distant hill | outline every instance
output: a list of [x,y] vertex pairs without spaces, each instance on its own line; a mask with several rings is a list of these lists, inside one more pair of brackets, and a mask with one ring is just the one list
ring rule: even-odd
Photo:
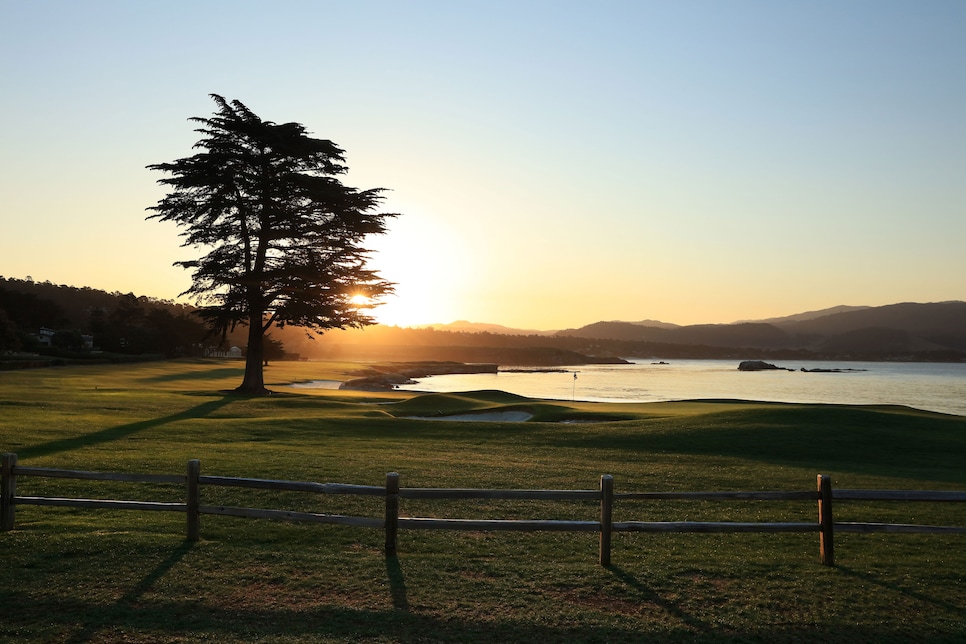
[[905,303],[876,307],[842,306],[762,321],[711,325],[696,325],[677,327],[647,327],[625,322],[599,322],[559,332],[557,336],[696,347],[806,352],[816,357],[847,359],[893,359],[966,360],[966,302],[953,301],[936,303]]
[[403,360],[429,359],[494,362],[500,364],[560,364],[569,351],[592,359],[625,358],[666,358],[773,359],[966,361],[966,302],[948,302],[925,304],[899,304],[880,307],[841,306],[764,321],[682,326],[647,320],[643,322],[603,321],[557,332],[516,329],[494,324],[459,322],[416,328],[381,326],[330,332],[311,341],[301,329],[291,327],[272,333],[288,349],[305,357],[374,360],[382,359]]
[[[845,360],[966,361],[966,301],[919,304],[908,303],[877,307],[840,307],[779,318],[772,321],[680,326],[666,324],[656,325],[617,321],[603,321],[546,335],[525,331],[514,334],[512,329],[498,325],[459,323],[420,329],[378,326],[360,330],[330,333],[315,342],[315,349],[301,345],[298,350],[304,355],[374,359],[381,353],[397,359],[414,358],[489,361],[505,365],[552,355],[551,351],[568,351],[593,359],[624,358],[670,358]],[[282,337],[288,348],[290,339]]]
[[780,317],[756,320],[743,320],[733,323],[738,324],[751,322],[775,324],[781,324],[793,322],[805,321],[836,314],[872,308],[868,306],[854,306],[840,305],[833,307],[820,310],[807,312]]
[[[771,319],[733,323],[680,326],[648,319],[639,322],[601,321],[575,329],[543,331],[464,321],[414,328],[377,325],[363,329],[332,330],[321,336],[293,326],[272,330],[272,340],[283,345],[287,355],[308,358],[368,360],[452,360],[520,365],[531,364],[559,365],[579,360],[608,361],[618,358],[667,358],[884,360],[966,361],[966,301],[929,303],[902,303],[883,306],[840,306]],[[41,326],[58,332],[53,340],[69,348],[79,335],[91,335],[97,348],[120,353],[157,353],[170,356],[193,355],[220,339],[209,338],[190,306],[147,297],[0,277],[0,351],[35,351]],[[244,346],[244,328],[228,338],[228,345]]]
[[742,323],[726,325],[701,325],[685,326],[669,331],[666,335],[664,341],[679,344],[692,344],[731,347],[767,348],[783,348],[796,345],[793,339],[787,332],[771,324],[761,323]]
[[628,322],[612,321],[602,322],[593,323],[577,329],[568,329],[557,332],[553,335],[560,337],[573,337],[628,341],[663,342],[670,328],[677,328],[672,325],[652,326]]
[[497,324],[485,323],[477,323],[464,320],[460,320],[446,324],[429,324],[417,325],[411,328],[427,329],[430,328],[448,331],[458,332],[479,333],[489,333],[505,335],[552,335],[557,331],[545,331],[541,330],[512,328]]
[[79,287],[0,277],[0,352],[20,352],[72,359],[105,353],[128,355],[162,355],[170,357],[202,354],[205,343],[212,344],[201,321],[193,314],[190,306],[131,293],[107,292],[87,287]]
[[949,349],[966,350],[966,302],[953,301],[936,303],[903,303],[851,311],[801,321],[782,323],[779,327],[800,338],[823,338],[826,344],[837,336],[855,337],[864,333],[868,335],[875,329],[899,330],[908,334],[904,345],[913,350],[921,346],[933,346],[938,349]]
[[680,327],[680,325],[658,321],[656,320],[647,319],[647,320],[632,322],[632,324],[649,327],[670,329]]
[[772,325],[759,323],[678,326],[670,325],[660,326],[647,326],[626,322],[598,322],[576,329],[570,329],[558,332],[556,336],[567,337],[592,338],[630,342],[644,342],[683,345],[704,345],[722,347],[739,347],[770,348],[790,346],[794,342],[788,333]]
[[835,335],[823,340],[817,345],[819,350],[825,352],[855,354],[861,354],[886,353],[891,355],[918,354],[932,352],[941,352],[949,349],[949,347],[919,337],[912,334],[907,330],[877,327],[867,327]]

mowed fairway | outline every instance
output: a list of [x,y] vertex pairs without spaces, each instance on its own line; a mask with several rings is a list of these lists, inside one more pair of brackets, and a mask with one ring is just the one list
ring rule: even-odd
[[[187,542],[182,513],[108,511],[19,506],[15,530],[0,534],[4,580],[0,595],[0,641],[283,642],[447,642],[834,641],[851,642],[960,641],[966,638],[966,535],[836,534],[836,568],[819,565],[818,534],[615,534],[610,568],[597,565],[597,533],[400,531],[398,558],[384,558],[382,530],[203,515],[200,542]],[[930,489],[966,490],[966,419],[893,407],[854,407],[717,401],[639,404],[603,404],[529,400],[495,391],[452,395],[377,394],[286,388],[284,384],[304,379],[347,379],[352,364],[279,362],[266,368],[266,383],[279,394],[250,400],[225,393],[241,381],[241,362],[177,361],[114,366],[74,367],[0,373],[0,451],[17,453],[20,466],[181,475],[189,459],[200,459],[203,474],[383,486],[387,471],[400,472],[403,487],[596,489],[601,474],[614,475],[616,491],[813,490],[817,473],[829,474],[835,488]],[[814,502],[626,502],[616,505],[614,520],[815,521]],[[402,516],[596,520],[595,502],[417,501],[402,499]],[[204,487],[202,503],[382,517],[382,499]],[[21,477],[17,494],[183,502],[182,487]],[[966,526],[966,503],[849,503],[836,503],[836,520]],[[456,422],[437,419],[448,414],[517,410],[533,415],[529,422]]]

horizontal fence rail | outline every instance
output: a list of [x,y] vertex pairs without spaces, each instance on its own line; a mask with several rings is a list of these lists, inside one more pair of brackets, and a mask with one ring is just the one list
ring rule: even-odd
[[27,476],[89,480],[115,481],[122,482],[167,483],[183,485],[186,481],[186,475],[164,475],[129,473],[112,473],[42,468],[20,467],[18,465],[16,475],[21,476]]
[[275,490],[280,491],[297,491],[336,495],[352,495],[385,496],[385,488],[380,486],[369,486],[334,483],[321,483],[275,480],[210,476],[199,476],[199,484],[220,486]]
[[676,522],[672,521],[650,522],[616,522],[612,524],[614,531],[663,533],[680,532],[711,533],[739,533],[743,532],[768,533],[798,533],[817,532],[821,529],[818,523],[771,523],[749,522],[700,522],[692,521]]
[[[201,515],[214,515],[306,523],[329,524],[385,530],[385,556],[396,556],[399,529],[417,530],[598,532],[599,536],[599,562],[610,565],[612,533],[819,533],[820,561],[826,565],[834,565],[834,533],[966,534],[966,527],[833,521],[832,501],[903,502],[966,502],[966,492],[926,490],[833,490],[829,476],[817,475],[817,490],[809,491],[614,492],[614,479],[609,475],[600,476],[600,489],[578,490],[439,488],[401,488],[399,473],[387,473],[385,486],[343,484],[201,475],[199,460],[188,461],[185,475],[169,475],[99,472],[18,466],[16,454],[6,453],[2,455],[2,476],[0,482],[0,530],[14,530],[16,506],[43,506],[111,510],[167,511],[187,514],[187,540],[199,540]],[[614,503],[671,501],[808,501],[818,505],[816,522],[618,521],[613,520]],[[599,520],[493,519],[406,517],[399,515],[400,499],[445,500],[591,501],[599,504]],[[201,504],[202,486],[216,486],[329,495],[351,495],[383,498],[384,517],[369,517]],[[185,502],[166,502],[26,496],[17,496],[17,479],[32,477],[177,485],[185,487]]]

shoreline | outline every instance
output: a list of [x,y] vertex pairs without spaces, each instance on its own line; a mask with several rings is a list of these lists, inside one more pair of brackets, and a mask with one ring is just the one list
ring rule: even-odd
[[[734,361],[681,360],[663,366],[640,361],[630,365],[585,365],[576,369],[577,379],[565,373],[499,372],[499,377],[489,375],[428,378],[412,385],[401,385],[395,390],[408,393],[449,393],[490,389],[537,399],[609,403],[640,403],[718,399],[811,404],[860,406],[896,406],[958,417],[966,416],[966,366],[947,363],[862,363],[801,362],[790,368],[755,372],[738,371]],[[837,367],[851,370],[831,371]]]
[[498,365],[494,363],[476,363],[420,361],[415,362],[389,363],[370,365],[354,373],[357,377],[342,382],[338,389],[360,391],[393,391],[400,384],[417,384],[416,378],[423,378],[439,375],[498,373]]

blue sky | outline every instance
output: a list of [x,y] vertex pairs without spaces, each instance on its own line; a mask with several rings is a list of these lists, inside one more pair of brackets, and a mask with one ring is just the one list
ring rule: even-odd
[[186,2],[0,1],[0,118],[0,208],[4,229],[0,275],[173,298],[188,286],[188,274],[171,263],[192,256],[172,228],[143,218],[163,192],[146,165],[188,156],[197,137],[186,118],[211,114],[210,92],[241,100],[264,119],[301,122],[318,137],[332,139],[347,151],[349,186],[389,188],[385,210],[402,213],[387,236],[374,240],[374,264],[399,287],[380,312],[385,322],[407,324],[474,320],[527,328],[564,328],[606,319],[707,323],[776,316],[840,305],[966,299],[966,6],[966,2],[770,2],[760,1],[600,2]]

